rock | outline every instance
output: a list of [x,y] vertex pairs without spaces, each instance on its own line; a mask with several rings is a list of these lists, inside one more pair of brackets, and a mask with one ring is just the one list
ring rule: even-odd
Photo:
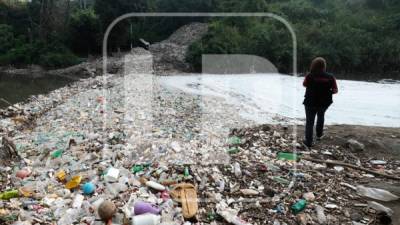
[[365,145],[354,139],[349,139],[346,144],[348,148],[350,148],[352,151],[357,152],[361,152],[365,150]]
[[297,219],[298,224],[303,225],[307,225],[308,223],[308,218],[306,214],[302,213],[300,215],[299,213],[296,217],[296,221]]
[[361,221],[363,217],[360,213],[356,212],[354,212],[350,214],[350,217],[352,221],[356,221],[357,222]]

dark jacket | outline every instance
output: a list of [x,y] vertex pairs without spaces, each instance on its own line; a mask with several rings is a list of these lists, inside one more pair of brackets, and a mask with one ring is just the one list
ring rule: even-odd
[[332,95],[338,92],[338,89],[335,77],[328,73],[324,72],[320,74],[313,74],[311,73],[306,76],[304,80],[303,85],[306,89],[305,98],[303,104],[307,106],[318,107],[327,107],[332,104]]

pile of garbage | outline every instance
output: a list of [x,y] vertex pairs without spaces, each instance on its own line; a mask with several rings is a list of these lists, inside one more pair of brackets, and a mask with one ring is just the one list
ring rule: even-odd
[[[323,141],[312,149],[305,149],[300,144],[302,139],[285,126],[269,125],[246,127],[253,124],[237,115],[235,106],[226,104],[216,97],[192,95],[163,87],[156,82],[158,78],[146,74],[126,75],[108,74],[104,77],[88,78],[46,95],[33,97],[28,103],[11,106],[0,114],[0,149],[15,150],[17,156],[1,161],[0,178],[0,224],[28,225],[33,224],[118,224],[122,225],[189,224],[233,224],[237,225],[260,224],[391,224],[394,220],[394,210],[386,204],[399,201],[398,194],[370,186],[369,182],[393,183],[398,182],[400,173],[400,162],[374,158],[358,157],[358,151],[363,145],[352,139],[346,146],[323,145]],[[138,67],[140,71],[149,69],[147,56],[139,55],[126,58],[133,61],[129,70]],[[206,110],[221,111],[221,115]]]
[[[160,161],[125,161],[127,152],[123,151],[111,153],[101,148],[101,141],[96,137],[82,136],[79,132],[67,133],[53,145],[58,148],[37,150],[33,149],[25,149],[23,160],[2,168],[1,173],[2,179],[0,220],[2,224],[89,224],[132,224],[136,225],[175,224],[347,224],[391,224],[392,209],[385,206],[383,202],[398,201],[399,197],[385,190],[364,186],[370,180],[386,180],[383,178],[340,166],[330,167],[326,164],[315,163],[302,159],[315,155],[319,158],[332,158],[340,148],[333,146],[324,150],[298,151],[293,152],[293,142],[296,149],[301,150],[294,136],[281,127],[262,126],[257,129],[234,130],[227,142],[226,152],[233,157],[229,164],[202,165],[198,164],[171,165]],[[380,160],[369,160],[370,167],[395,175],[400,173],[400,169],[390,169],[396,162],[391,163]],[[35,142],[55,142],[48,136],[40,136]],[[114,136],[107,139],[111,143],[118,138]]]
[[163,41],[156,43],[152,44],[149,49],[154,56],[154,69],[157,74],[166,75],[172,71],[176,71],[191,72],[191,67],[186,61],[186,54],[188,49],[191,44],[200,39],[207,33],[208,29],[208,25],[205,23],[199,23],[195,23],[187,24],[180,28],[176,31],[167,39]]

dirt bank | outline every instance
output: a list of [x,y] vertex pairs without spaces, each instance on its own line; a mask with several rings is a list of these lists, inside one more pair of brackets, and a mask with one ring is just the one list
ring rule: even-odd
[[[365,145],[365,150],[359,153],[361,157],[372,158],[383,158],[395,160],[400,160],[400,128],[375,127],[373,126],[345,125],[331,125],[325,127],[325,136],[322,142],[316,142],[316,147],[322,146],[320,144],[332,145],[336,145],[346,147],[348,139],[354,139],[360,142]],[[304,134],[304,126],[298,126],[297,134],[302,137]]]

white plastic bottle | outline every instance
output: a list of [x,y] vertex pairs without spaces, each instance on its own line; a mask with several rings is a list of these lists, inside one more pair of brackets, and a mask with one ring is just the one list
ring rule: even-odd
[[132,225],[157,225],[160,223],[160,219],[161,219],[160,215],[156,215],[147,213],[147,214],[138,215],[133,217],[132,220]]
[[240,166],[241,165],[237,162],[235,162],[234,165],[234,173],[236,177],[241,177],[242,173]]

